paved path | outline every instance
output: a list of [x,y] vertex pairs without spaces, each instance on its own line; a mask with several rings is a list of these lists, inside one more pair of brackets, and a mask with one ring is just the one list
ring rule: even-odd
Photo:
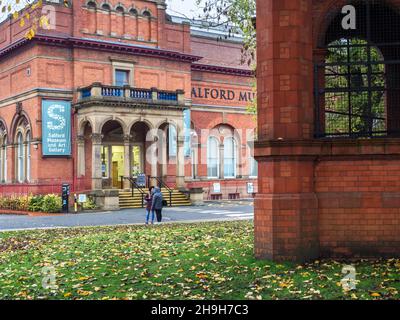
[[[61,215],[59,216],[42,216],[38,217],[9,215],[0,215],[0,231],[26,229],[47,228],[66,227],[89,226],[119,225],[144,223],[145,217],[144,209],[127,209],[114,212],[105,212]],[[203,206],[165,208],[163,211],[163,222],[169,222],[209,221],[228,220],[248,220],[253,219],[253,203],[246,201],[233,201],[221,203],[208,203]]]

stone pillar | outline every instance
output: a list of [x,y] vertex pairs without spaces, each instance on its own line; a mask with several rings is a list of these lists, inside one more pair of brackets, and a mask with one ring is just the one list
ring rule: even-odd
[[[124,135],[124,177],[131,177],[131,169],[130,171],[131,165],[131,159],[130,144],[130,140],[131,136],[129,135]],[[124,180],[123,185],[124,189],[128,189],[130,188],[130,184],[129,180],[125,179]]]
[[185,186],[185,166],[184,145],[184,137],[178,137],[177,146],[176,167],[176,186],[179,190],[179,188],[184,188]]
[[145,161],[149,163],[150,165],[150,182],[149,180],[150,185],[148,186],[156,186],[156,180],[152,178],[157,177],[158,156],[157,152],[158,154],[160,152],[159,147],[159,143],[158,139],[157,134],[151,133],[154,131],[153,130],[148,134],[151,134],[151,139],[150,139],[148,147],[147,146]]
[[259,139],[256,145],[256,157],[259,162],[259,191],[255,203],[255,257],[276,260],[306,261],[317,257],[319,253],[318,226],[318,203],[314,188],[314,158],[306,155],[306,147],[298,148],[299,140],[304,146],[313,136],[314,109],[313,100],[312,0],[287,1],[277,0],[257,0],[257,24],[258,126]]
[[93,133],[92,136],[92,189],[95,190],[101,190],[102,188],[102,176],[101,155],[102,139],[102,135],[98,133]]
[[80,177],[85,175],[85,139],[83,135],[78,135],[76,140],[77,142],[77,176]]

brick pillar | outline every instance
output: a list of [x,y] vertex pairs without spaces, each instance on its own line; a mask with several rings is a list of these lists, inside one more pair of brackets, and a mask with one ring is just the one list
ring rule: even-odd
[[255,204],[255,253],[258,258],[264,258],[278,261],[282,260],[303,261],[317,257],[319,249],[318,242],[318,203],[314,188],[314,158],[304,155],[294,155],[295,141],[309,141],[313,135],[313,83],[312,42],[312,0],[289,1],[275,0],[257,0],[257,15],[269,19],[257,19],[258,68],[257,72],[258,84],[258,128],[259,140],[256,145],[256,157],[259,162],[259,192]]

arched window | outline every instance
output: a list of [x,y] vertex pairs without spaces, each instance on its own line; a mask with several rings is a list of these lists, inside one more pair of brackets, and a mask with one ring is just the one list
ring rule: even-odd
[[236,177],[237,155],[237,147],[234,138],[230,137],[224,140],[224,177],[227,178],[234,178]]
[[2,156],[3,162],[2,160],[2,165],[1,170],[2,168],[2,174],[1,181],[3,182],[7,182],[7,172],[8,168],[7,147],[7,136],[6,134],[3,138],[3,143],[1,148],[2,150]]
[[150,11],[146,10],[144,10],[142,14],[143,16],[147,17],[151,17],[151,15]]
[[138,15],[138,11],[134,8],[131,8],[129,11],[129,13],[132,15],[136,15],[134,16]]
[[176,157],[177,153],[177,132],[176,127],[172,124],[171,123],[168,127],[168,156],[171,157]]
[[90,1],[87,3],[87,7],[91,9],[95,9],[97,6],[95,2],[94,1]]
[[254,157],[253,152],[254,154],[254,148],[253,150],[249,147],[249,167],[249,176],[253,178],[258,176],[258,163]]
[[116,12],[120,13],[124,13],[125,11],[123,7],[119,5],[120,6],[117,6],[115,10],[116,10]]
[[31,178],[31,135],[29,130],[26,135],[26,180],[29,182]]
[[357,14],[356,18],[357,28],[343,29],[343,14],[339,11],[328,27],[325,36],[324,43],[319,44],[325,56],[318,56],[315,66],[316,94],[316,137],[344,137],[348,138],[369,137],[379,137],[389,135],[400,135],[400,125],[398,109],[400,101],[400,65],[399,60],[400,44],[400,36],[397,31],[400,27],[400,17],[398,13],[382,1],[353,1]]
[[219,144],[218,140],[214,137],[210,137],[208,138],[207,149],[207,165],[208,177],[211,178],[219,178],[219,168],[220,164],[219,153]]
[[111,7],[108,3],[104,3],[101,8],[104,10],[109,11],[111,11]]
[[16,160],[17,167],[16,165],[17,181],[20,182],[20,183],[24,181],[24,164],[25,154],[24,149],[23,136],[21,132],[18,132],[16,142],[17,140],[16,151]]

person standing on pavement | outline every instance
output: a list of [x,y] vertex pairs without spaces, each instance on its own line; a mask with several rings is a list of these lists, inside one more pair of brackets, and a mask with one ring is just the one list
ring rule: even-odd
[[155,211],[158,223],[161,223],[162,219],[163,198],[160,188],[156,187],[154,189],[154,194],[153,194],[151,210],[154,211]]
[[149,222],[150,214],[150,212],[152,216],[151,219],[151,224],[154,224],[155,214],[154,210],[152,210],[152,205],[153,191],[154,187],[150,187],[149,189],[149,193],[147,194],[145,198],[146,204],[146,224],[150,223]]

